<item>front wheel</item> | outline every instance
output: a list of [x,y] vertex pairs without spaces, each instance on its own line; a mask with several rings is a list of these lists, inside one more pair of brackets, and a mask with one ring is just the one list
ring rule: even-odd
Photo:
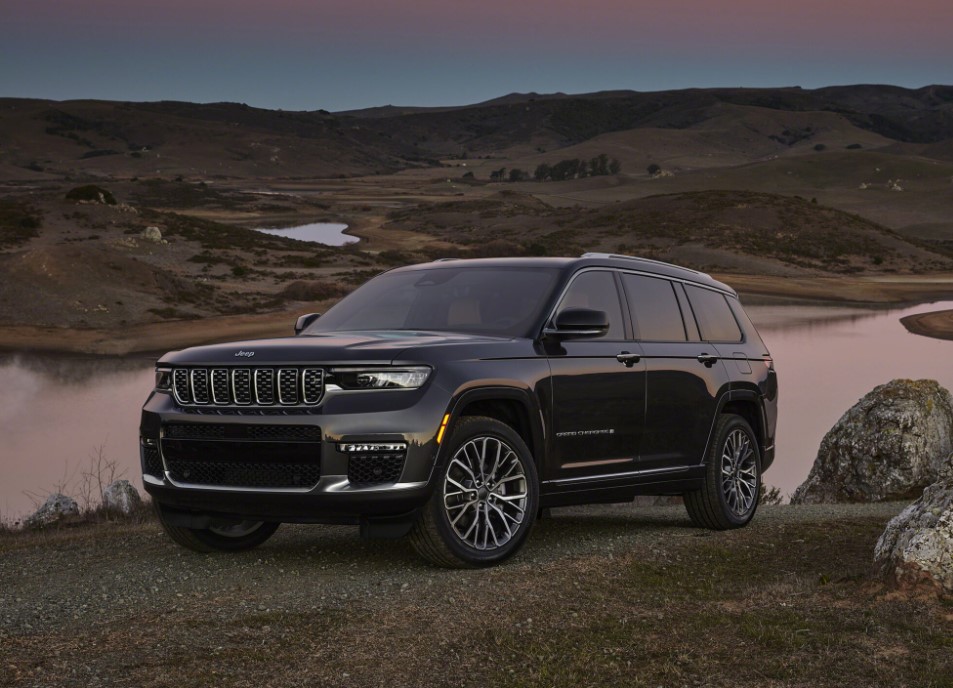
[[255,521],[235,521],[213,520],[209,528],[199,529],[174,525],[165,518],[162,507],[157,504],[156,509],[160,523],[165,531],[173,541],[182,546],[192,550],[205,553],[219,551],[235,552],[247,550],[257,547],[271,537],[279,527],[279,523]]
[[703,488],[684,494],[684,502],[689,515],[695,525],[716,530],[722,530],[743,527],[752,519],[758,506],[761,482],[761,458],[757,440],[751,427],[745,419],[732,413],[719,416],[715,431],[714,439],[707,457]]
[[411,533],[411,542],[418,553],[432,563],[449,568],[472,568],[493,565],[513,555],[523,545],[535,519],[538,507],[538,478],[531,453],[522,438],[510,427],[495,419],[473,416],[462,418],[456,425],[449,439],[450,458],[441,469],[434,493],[419,515]]

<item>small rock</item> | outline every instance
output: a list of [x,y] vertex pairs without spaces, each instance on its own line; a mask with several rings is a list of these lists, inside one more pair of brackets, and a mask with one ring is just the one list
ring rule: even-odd
[[127,480],[122,479],[112,482],[103,490],[102,497],[103,506],[108,509],[126,515],[128,515],[140,509],[142,505],[142,499],[134,486]]
[[24,525],[27,529],[41,528],[56,524],[65,519],[79,515],[79,509],[75,500],[63,494],[56,493],[49,496],[44,504],[33,514],[25,520]]
[[158,243],[162,242],[163,239],[161,231],[158,226],[149,226],[144,229],[141,234],[141,239]]
[[822,440],[816,459],[808,478],[793,494],[791,503],[873,502],[916,498],[950,466],[953,452],[953,396],[934,380],[894,380],[872,390],[844,414]]
[[938,481],[925,489],[921,497],[888,523],[875,548],[874,560],[886,578],[901,587],[913,587],[925,585],[953,596],[953,470]]

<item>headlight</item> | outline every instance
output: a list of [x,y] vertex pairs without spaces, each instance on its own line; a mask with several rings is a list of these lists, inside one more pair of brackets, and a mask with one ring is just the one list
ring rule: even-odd
[[413,389],[421,387],[429,376],[431,369],[427,367],[406,367],[408,368],[356,369],[337,368],[331,370],[333,380],[328,382],[335,384],[343,390]]
[[172,373],[171,369],[161,369],[157,368],[155,372],[155,391],[168,392],[172,390]]

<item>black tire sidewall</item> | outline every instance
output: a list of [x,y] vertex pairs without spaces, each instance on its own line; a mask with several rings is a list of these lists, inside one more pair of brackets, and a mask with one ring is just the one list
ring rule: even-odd
[[[488,566],[507,559],[522,547],[534,523],[539,501],[539,486],[537,472],[532,455],[522,438],[509,426],[494,419],[479,417],[464,417],[456,426],[451,436],[446,458],[439,470],[439,479],[427,508],[431,510],[431,517],[444,544],[455,557],[473,566]],[[461,542],[450,523],[443,505],[445,480],[453,456],[465,443],[477,437],[491,437],[501,440],[512,448],[520,460],[527,482],[527,505],[523,521],[514,537],[503,546],[491,551],[477,550]]]
[[[712,496],[716,499],[724,518],[730,523],[731,527],[741,527],[750,522],[756,513],[760,500],[760,491],[762,482],[761,469],[761,454],[757,439],[749,423],[742,416],[730,415],[724,417],[724,421],[719,424],[719,430],[713,445],[708,467],[708,488],[714,492]],[[755,455],[755,460],[757,483],[755,489],[755,498],[749,511],[741,516],[734,513],[727,502],[722,484],[721,472],[722,468],[721,463],[724,446],[729,434],[738,428],[745,432]]]

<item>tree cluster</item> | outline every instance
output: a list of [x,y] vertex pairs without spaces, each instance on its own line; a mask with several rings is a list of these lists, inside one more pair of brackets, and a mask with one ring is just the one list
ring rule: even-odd
[[621,163],[615,158],[611,159],[604,153],[587,161],[578,159],[566,159],[552,165],[545,163],[540,164],[536,169],[533,176],[536,181],[558,181],[595,176],[615,175],[621,171]]

